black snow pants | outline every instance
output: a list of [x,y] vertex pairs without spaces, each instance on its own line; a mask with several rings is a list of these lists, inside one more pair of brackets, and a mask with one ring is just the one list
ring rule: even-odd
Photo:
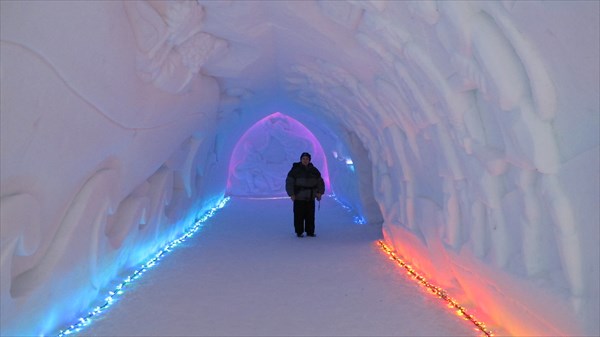
[[310,200],[295,200],[293,205],[294,219],[294,225],[296,234],[302,234],[305,232],[309,235],[313,235],[315,231],[315,203],[314,199]]

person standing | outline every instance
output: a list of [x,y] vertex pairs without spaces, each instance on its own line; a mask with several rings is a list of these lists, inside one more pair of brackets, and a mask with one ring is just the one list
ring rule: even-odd
[[315,199],[320,200],[325,191],[325,187],[324,182],[319,171],[311,162],[311,155],[307,152],[303,152],[300,157],[300,162],[293,163],[292,167],[288,173],[286,180],[286,192],[293,202],[294,226],[297,237],[303,237],[304,232],[310,237],[315,237]]

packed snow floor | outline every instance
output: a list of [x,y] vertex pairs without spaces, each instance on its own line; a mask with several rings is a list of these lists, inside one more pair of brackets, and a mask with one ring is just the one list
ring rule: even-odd
[[202,229],[163,259],[140,279],[104,315],[78,334],[84,336],[478,336],[473,326],[457,317],[436,298],[428,295],[416,284],[406,278],[399,268],[383,254],[375,242],[382,237],[380,226],[353,224],[352,215],[331,198],[324,198],[316,215],[316,237],[296,238],[292,222],[292,203],[289,199],[267,200],[232,198],[227,205],[206,222]]

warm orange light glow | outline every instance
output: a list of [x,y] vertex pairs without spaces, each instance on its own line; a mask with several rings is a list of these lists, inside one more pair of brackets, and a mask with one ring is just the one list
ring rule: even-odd
[[460,305],[457,301],[451,298],[446,292],[446,291],[428,282],[425,278],[420,275],[409,265],[401,259],[382,241],[378,239],[378,243],[382,249],[384,251],[389,255],[390,259],[395,261],[400,266],[406,270],[408,275],[422,286],[426,288],[430,293],[447,302],[448,308],[455,309],[456,314],[460,317],[471,322],[476,326],[476,330],[482,332],[485,336],[489,337],[493,336],[493,333],[487,329],[485,324],[479,321],[472,315],[467,313],[466,309]]

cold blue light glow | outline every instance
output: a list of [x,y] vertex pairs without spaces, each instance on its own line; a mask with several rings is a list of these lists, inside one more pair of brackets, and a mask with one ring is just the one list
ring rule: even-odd
[[356,224],[366,224],[366,219],[360,215],[355,215],[353,219]]
[[86,315],[78,319],[77,322],[71,325],[67,328],[59,332],[58,336],[61,337],[73,334],[79,332],[85,327],[91,324],[93,318],[97,316],[111,306],[115,302],[116,298],[124,293],[124,288],[144,274],[146,270],[156,265],[159,260],[169,252],[199,231],[203,226],[204,222],[214,215],[216,211],[224,207],[231,198],[227,197],[218,202],[217,205],[208,211],[202,216],[182,235],[178,238],[168,243],[161,249],[150,259],[119,284],[115,288],[113,291],[109,291],[108,295],[104,300],[104,304],[96,307]]
[[238,140],[230,157],[226,194],[228,195],[258,197],[286,197],[285,189],[282,184],[292,163],[298,161],[300,153],[309,151],[312,155],[312,163],[319,168],[327,191],[331,188],[327,158],[319,141],[313,133],[295,118],[276,112],[263,118],[250,127]]
[[[346,203],[341,200],[333,193],[329,195],[332,198],[341,205],[341,207],[345,209],[347,212],[351,213],[355,212],[353,211],[355,210]],[[355,224],[366,224],[367,222],[365,218],[360,214],[356,214],[355,216],[354,214],[353,220]]]

